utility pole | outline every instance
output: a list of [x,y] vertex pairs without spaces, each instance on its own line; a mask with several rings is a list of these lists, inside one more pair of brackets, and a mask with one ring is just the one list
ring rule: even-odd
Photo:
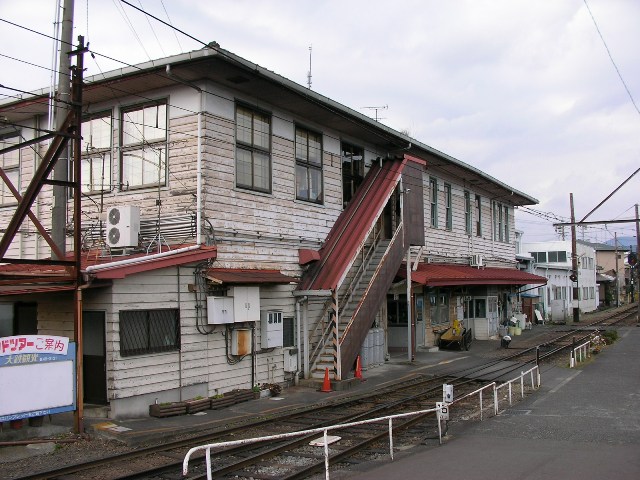
[[[572,280],[577,286],[573,287],[572,298],[572,304],[577,297],[579,301],[580,292],[579,288],[578,265],[576,233],[573,193],[570,193],[570,202],[571,224],[572,250]],[[578,307],[573,306],[573,322],[579,322],[580,311],[578,302]]]
[[[60,131],[69,111],[71,102],[70,59],[69,53],[73,48],[72,44],[74,4],[74,0],[64,0],[60,45],[58,85],[55,112],[56,130]],[[67,201],[68,191],[66,186],[54,183],[53,190],[52,221],[51,238],[63,255],[66,251],[66,237]],[[53,178],[55,182],[65,182],[69,181],[68,170],[68,148],[64,148],[54,169]]]
[[615,304],[617,309],[620,306],[619,301],[619,295],[620,291],[619,286],[619,264],[618,260],[619,260],[617,236],[617,232],[614,232],[615,252],[615,273],[616,277],[615,282]]
[[[640,225],[639,208],[638,204],[635,205],[636,227],[636,260],[640,255]],[[636,274],[637,279],[636,284],[636,288],[640,294],[640,276],[637,275],[638,269],[640,268],[637,263],[636,264],[632,272]],[[638,300],[637,323],[640,323],[640,296],[639,294]]]

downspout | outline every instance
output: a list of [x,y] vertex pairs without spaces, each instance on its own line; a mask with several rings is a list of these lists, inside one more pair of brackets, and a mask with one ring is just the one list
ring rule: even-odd
[[[182,350],[181,347],[178,351],[178,357],[179,391],[179,401],[183,401],[183,393],[182,388],[183,384],[182,379]],[[180,287],[180,264],[177,267],[177,292],[178,314],[180,311],[181,300]],[[179,324],[179,329],[181,328]]]
[[296,370],[294,374],[294,385],[298,387],[299,381],[299,377],[301,366],[301,352],[302,348],[301,341],[301,315],[300,304],[307,301],[308,297],[304,296],[296,301],[295,305],[296,317],[296,328],[297,338],[296,343],[297,347],[296,358],[297,356]]
[[201,232],[202,210],[202,113],[204,109],[204,92],[200,89],[200,109],[198,113],[198,120],[197,127],[198,131],[197,135],[197,181],[196,204],[196,245],[201,245]]

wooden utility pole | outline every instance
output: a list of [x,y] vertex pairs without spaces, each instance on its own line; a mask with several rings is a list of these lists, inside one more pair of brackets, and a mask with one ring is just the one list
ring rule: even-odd
[[[636,227],[636,259],[640,259],[640,225],[639,208],[638,204],[635,205]],[[637,323],[640,323],[640,275],[637,274],[640,267],[637,262],[635,266],[631,272],[632,276],[635,272],[636,276],[636,290],[638,290],[638,304],[637,319]]]
[[619,257],[618,249],[617,232],[614,232],[615,252],[615,293],[616,297],[615,298],[615,304],[617,309],[620,306],[619,301],[620,288],[619,285],[619,260],[618,255]]
[[580,311],[579,306],[579,298],[580,292],[579,287],[578,264],[577,249],[576,232],[575,219],[573,195],[574,194],[570,193],[570,202],[571,224],[572,250],[572,274],[574,277],[573,283],[575,283],[575,287],[573,287],[572,298],[572,304],[574,300],[578,299],[578,307],[573,307],[573,322],[579,322]]

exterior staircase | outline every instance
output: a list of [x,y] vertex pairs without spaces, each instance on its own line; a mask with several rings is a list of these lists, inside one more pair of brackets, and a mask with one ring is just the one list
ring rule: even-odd
[[319,309],[309,335],[310,378],[322,380],[328,368],[332,380],[345,380],[352,369],[363,342],[373,323],[400,266],[406,249],[402,215],[398,215],[399,207],[399,181],[406,159],[400,158],[373,165],[356,195],[336,222],[320,252],[320,260],[303,278],[299,290],[310,290],[331,291],[331,298]]

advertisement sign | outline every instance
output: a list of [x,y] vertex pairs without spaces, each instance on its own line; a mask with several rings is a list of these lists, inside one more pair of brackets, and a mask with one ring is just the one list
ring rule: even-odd
[[76,385],[76,351],[75,344],[65,337],[42,335],[21,335],[23,336],[0,337],[0,412],[0,422],[9,421],[76,410]]

